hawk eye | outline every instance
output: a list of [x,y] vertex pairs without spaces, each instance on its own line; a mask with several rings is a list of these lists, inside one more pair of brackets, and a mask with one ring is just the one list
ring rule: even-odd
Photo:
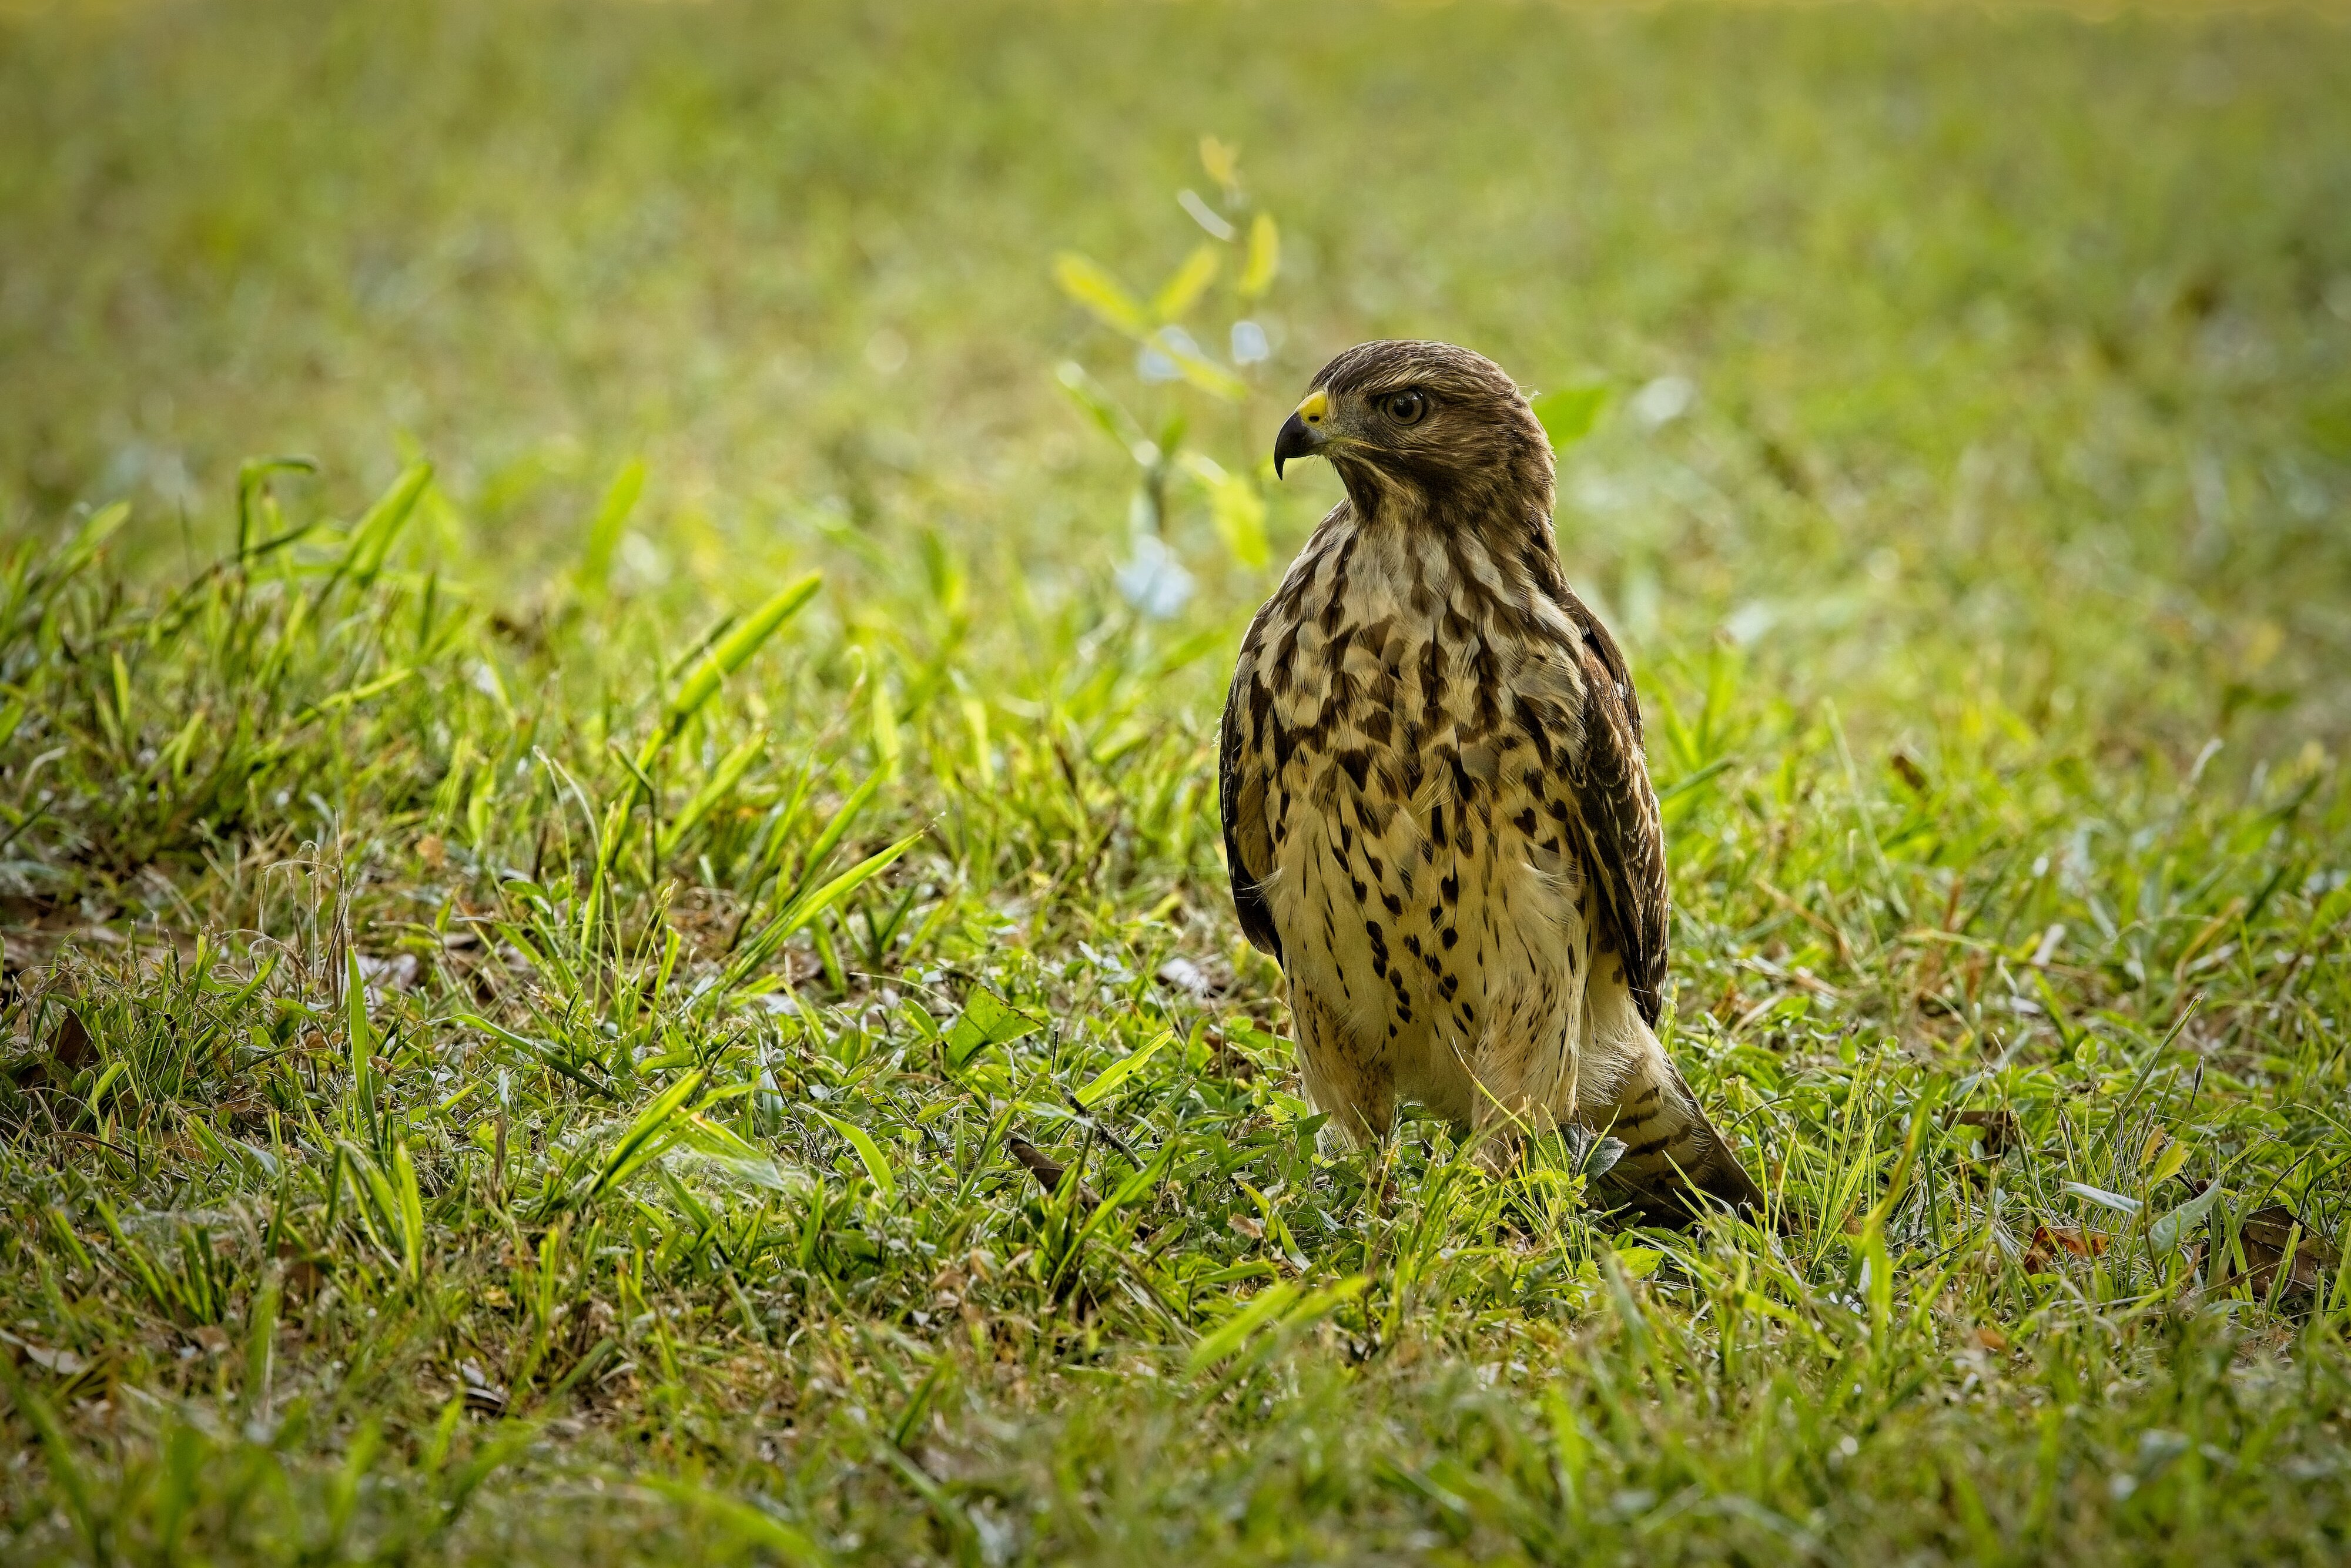
[[1427,395],[1415,389],[1391,394],[1384,400],[1384,411],[1392,421],[1400,425],[1415,425],[1426,416],[1431,405]]

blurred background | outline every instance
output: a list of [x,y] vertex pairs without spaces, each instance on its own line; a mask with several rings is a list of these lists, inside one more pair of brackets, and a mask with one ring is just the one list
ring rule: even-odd
[[[1324,358],[1374,335],[1438,336],[1478,348],[1544,392],[1563,449],[1560,535],[1572,570],[1646,666],[1725,646],[1762,664],[1791,702],[1834,695],[1885,727],[1931,723],[1938,693],[1987,692],[2027,726],[2080,726],[2098,745],[2266,756],[2342,739],[2351,707],[2351,41],[2341,19],[2286,9],[956,4],[13,4],[0,9],[0,529],[57,531],[84,505],[131,500],[136,549],[159,572],[223,548],[242,459],[299,453],[319,472],[280,485],[290,508],[354,512],[416,454],[437,465],[431,523],[410,546],[517,613],[576,560],[607,486],[641,458],[644,490],[609,564],[615,591],[698,604],[744,602],[802,563],[883,606],[921,560],[961,562],[976,589],[1225,631],[1254,605],[1338,487],[1319,465],[1277,486],[1263,464],[1275,425]],[[1212,716],[1221,666],[1176,700]]]

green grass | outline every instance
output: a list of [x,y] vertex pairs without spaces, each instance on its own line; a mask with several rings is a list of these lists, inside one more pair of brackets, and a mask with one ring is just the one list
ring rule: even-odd
[[[1280,7],[311,6],[16,7],[0,26],[0,1536],[9,1561],[1548,1562],[2337,1561],[2351,1543],[2345,1027],[2351,1022],[2351,35],[2300,13]],[[1562,552],[1633,652],[1668,823],[1677,913],[1668,1044],[1775,1193],[1773,1223],[1646,1232],[1591,1211],[1556,1149],[1498,1180],[1426,1121],[1374,1160],[1319,1154],[1271,972],[1230,920],[1211,789],[1213,724],[1239,627],[1336,486],[1321,471],[1270,485],[1270,432],[1316,363],[1356,338],[1403,330],[1465,340],[1600,413],[1562,454]],[[1180,314],[1217,358],[1244,311],[1273,341],[1236,399],[1137,379],[1131,345],[1055,287],[1055,256],[1082,252],[1145,297],[1205,243],[1219,274]],[[1197,590],[1155,620],[1117,582],[1153,526]],[[1254,216],[1275,224],[1283,264],[1261,299],[1238,289]],[[1185,187],[1238,222],[1228,248],[1174,204]],[[1201,167],[1203,133],[1240,148],[1238,190]]]

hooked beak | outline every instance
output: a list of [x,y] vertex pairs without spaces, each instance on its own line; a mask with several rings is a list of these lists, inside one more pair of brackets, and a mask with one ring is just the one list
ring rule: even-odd
[[1278,480],[1281,477],[1287,460],[1321,455],[1327,443],[1330,413],[1328,394],[1318,387],[1293,411],[1279,431],[1272,455]]

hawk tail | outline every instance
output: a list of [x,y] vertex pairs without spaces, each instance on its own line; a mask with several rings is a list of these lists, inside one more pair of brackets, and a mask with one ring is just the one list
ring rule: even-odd
[[1760,1215],[1766,1207],[1765,1195],[1747,1172],[1726,1136],[1713,1124],[1661,1050],[1652,1048],[1625,1084],[1605,1132],[1626,1145],[1625,1152],[1607,1176],[1608,1183],[1652,1218],[1681,1219],[1719,1205]]

